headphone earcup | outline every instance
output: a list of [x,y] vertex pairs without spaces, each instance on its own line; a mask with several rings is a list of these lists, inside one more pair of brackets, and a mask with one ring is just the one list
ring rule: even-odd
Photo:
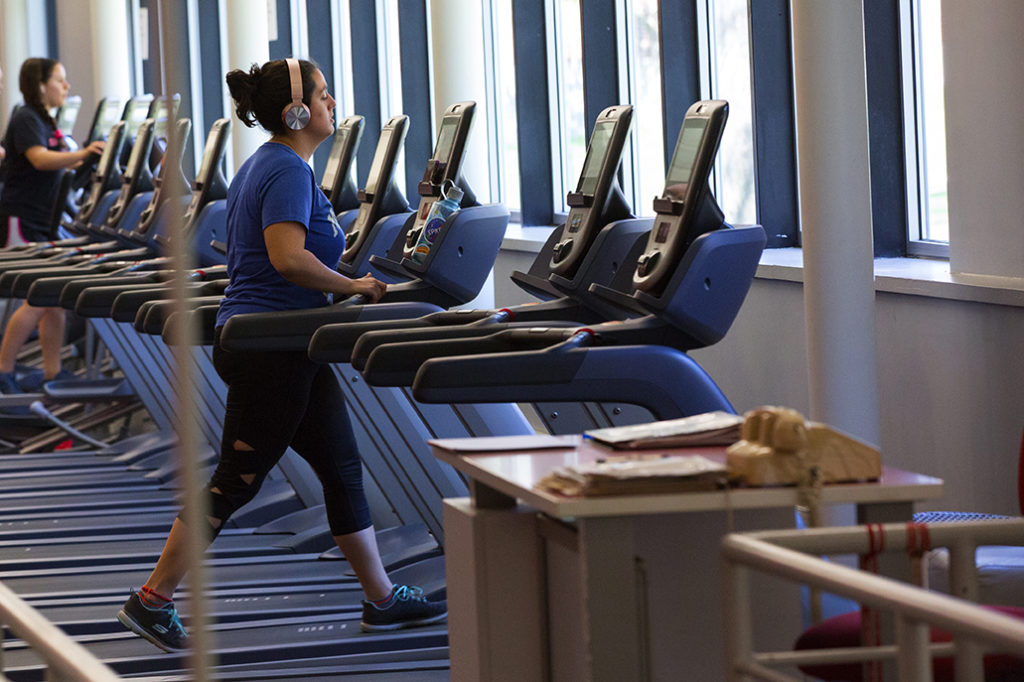
[[283,116],[284,122],[287,127],[292,130],[302,130],[307,126],[310,119],[310,113],[308,107],[303,104],[289,104],[285,109]]

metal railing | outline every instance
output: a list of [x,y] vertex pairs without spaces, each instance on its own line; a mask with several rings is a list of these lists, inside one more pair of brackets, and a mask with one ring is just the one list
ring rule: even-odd
[[[82,646],[73,640],[0,582],[0,635],[5,625],[12,634],[27,643],[46,664],[48,682],[113,682],[122,679]],[[6,680],[4,673],[3,652],[0,648],[0,680]]]
[[[899,682],[932,681],[932,656],[953,656],[957,682],[983,682],[983,654],[1000,651],[1024,657],[1024,622],[968,602],[977,596],[977,579],[973,556],[978,545],[1024,545],[1024,519],[942,524],[895,524],[727,535],[723,540],[727,673],[728,682],[759,680],[786,682],[806,679],[779,672],[780,668],[811,665],[894,661]],[[855,600],[865,607],[894,615],[894,643],[871,646],[795,651],[755,652],[753,639],[752,596],[750,576],[756,570]],[[906,553],[911,561],[925,549],[946,546],[950,552],[950,592],[957,597],[942,594],[821,559],[819,555]],[[952,634],[953,642],[930,644],[930,626],[937,626]]]

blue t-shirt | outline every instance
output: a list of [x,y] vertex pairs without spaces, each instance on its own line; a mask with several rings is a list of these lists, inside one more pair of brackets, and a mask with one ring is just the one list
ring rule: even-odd
[[216,325],[222,325],[235,314],[321,307],[330,303],[326,293],[291,284],[272,266],[262,232],[267,227],[278,222],[298,222],[306,228],[305,247],[329,268],[336,268],[344,248],[345,236],[338,224],[329,201],[317,185],[311,167],[290,148],[280,143],[267,142],[242,164],[232,181],[228,190],[226,223],[227,267],[230,282],[218,313]]

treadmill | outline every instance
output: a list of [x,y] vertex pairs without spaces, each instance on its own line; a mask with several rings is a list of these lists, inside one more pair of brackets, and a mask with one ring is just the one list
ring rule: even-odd
[[[546,399],[561,400],[619,400],[643,406],[661,420],[715,410],[734,411],[718,386],[685,352],[717,342],[724,336],[739,310],[755,274],[766,237],[761,226],[733,227],[726,223],[707,182],[728,112],[725,101],[696,102],[687,112],[661,196],[654,203],[657,218],[633,270],[629,292],[594,284],[593,293],[634,316],[623,321],[573,328],[508,329],[480,338],[426,341],[420,351],[432,357],[419,367],[413,385],[413,396],[425,402],[449,402],[470,395],[481,401]],[[387,344],[378,347],[373,353],[389,348]]]
[[[90,458],[86,460],[92,465],[88,468],[95,473],[95,483],[110,486],[117,484],[136,486],[139,482],[137,477],[125,468],[125,464],[132,464],[131,468],[136,470],[147,467],[148,463],[130,459],[126,456],[122,455],[112,462],[104,458]],[[30,488],[41,483],[58,480],[52,474],[62,472],[46,471],[39,471],[40,477],[26,479],[23,470],[19,467],[18,473],[9,476],[7,481],[0,473],[0,482],[8,486],[21,484],[25,487]],[[114,289],[115,293],[131,287],[107,287],[103,286],[97,287],[93,286],[78,297],[83,298],[90,294],[102,294],[108,289]],[[82,478],[79,474],[69,478],[68,485],[83,485]],[[40,464],[49,469],[55,468],[54,458],[48,458]],[[65,288],[64,294],[68,294],[67,289],[78,282],[68,284]],[[75,528],[82,528],[82,524],[76,523]],[[352,159],[352,154],[348,153],[345,158]],[[148,459],[161,459],[162,457],[153,456]],[[33,529],[26,529],[26,532],[37,532]],[[219,423],[213,431],[219,430]],[[386,142],[385,146],[390,146],[391,142]],[[131,344],[137,348],[138,343]],[[109,299],[106,305],[110,307]],[[18,533],[19,537],[25,533]],[[99,284],[104,284],[102,279]],[[76,458],[81,461],[82,457]],[[218,432],[214,437],[219,436]],[[404,119],[400,122],[404,124]]]
[[[24,298],[34,306],[58,306],[61,287],[59,280],[47,279],[37,281],[40,277],[49,278],[62,274],[80,277],[99,274],[125,268],[125,259],[140,259],[151,252],[137,243],[127,250],[117,250],[122,244],[117,227],[135,223],[152,196],[152,180],[147,162],[155,133],[155,121],[151,118],[143,122],[138,131],[127,166],[121,176],[121,187],[102,224],[92,227],[88,232],[95,241],[83,245],[60,247],[50,246],[37,251],[22,252],[28,256],[35,255],[34,259],[4,261],[7,291],[13,298]],[[85,394],[81,383],[64,382],[62,394],[27,394],[2,400],[25,405],[45,398],[54,399],[60,397],[66,402],[83,399],[96,400],[110,399],[124,403],[132,394],[127,386],[115,384],[99,393]],[[51,422],[30,417],[23,422],[34,421],[42,428]],[[111,155],[105,157],[105,163],[111,163],[116,150],[111,149]]]
[[[119,276],[137,284],[161,278],[158,268],[168,266],[159,259],[139,262],[139,258],[157,248],[156,238],[166,229],[163,225],[171,215],[170,206],[179,200],[165,201],[159,209],[149,206],[153,221],[140,223],[139,229],[144,229],[133,243],[135,248],[129,251],[136,257],[134,262],[116,261],[106,257],[106,262],[100,262],[101,256],[96,257],[95,265],[88,262],[81,266],[68,268],[35,269],[21,273],[14,283],[25,288],[15,294],[26,295],[41,305],[58,305],[68,303],[62,297],[66,289],[70,295],[76,293],[75,288],[100,282],[113,283],[111,277],[103,278],[103,273],[120,271]],[[173,422],[172,407],[159,408],[172,378],[154,384],[145,380],[150,373],[145,364],[139,366],[137,355],[130,348],[119,344],[117,338],[105,334],[103,323],[96,321],[92,326],[125,372],[136,367],[134,388],[147,405],[158,427],[169,431]],[[207,144],[208,162],[200,171],[190,204],[193,212],[204,209],[211,200],[226,193],[226,186],[216,167],[223,152],[227,136],[228,122],[222,119],[213,127]],[[47,396],[63,400],[75,400],[85,396],[86,386],[79,382],[52,382],[44,387],[48,395],[26,395],[7,398],[2,400],[44,400]],[[122,389],[120,382],[105,384],[91,385],[92,396],[103,397]],[[199,239],[213,229],[209,224],[222,215],[222,211],[205,223],[196,216],[194,228]],[[180,174],[180,149],[176,151],[178,160],[171,159],[167,171]],[[216,276],[217,268],[208,268],[195,273],[198,279]],[[88,310],[79,309],[79,313],[88,317]],[[76,298],[70,298],[71,308],[75,305]],[[30,274],[36,276],[31,280],[27,279]],[[108,302],[104,314],[111,307]],[[137,272],[148,268],[146,273]]]

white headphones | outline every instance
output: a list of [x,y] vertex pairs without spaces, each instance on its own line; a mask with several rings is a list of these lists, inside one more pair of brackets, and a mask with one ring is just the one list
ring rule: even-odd
[[302,101],[303,90],[300,66],[298,60],[294,58],[286,58],[286,62],[289,72],[291,95],[291,101],[285,108],[282,114],[285,125],[292,130],[301,130],[306,127],[310,119],[310,112],[307,106]]

